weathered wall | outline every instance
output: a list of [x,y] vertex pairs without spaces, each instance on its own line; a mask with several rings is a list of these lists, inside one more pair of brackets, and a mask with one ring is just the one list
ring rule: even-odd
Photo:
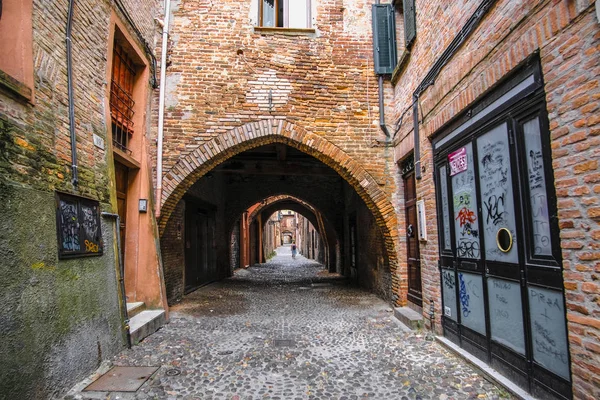
[[[356,242],[357,254],[355,278],[357,283],[362,287],[375,293],[386,300],[395,301],[392,289],[392,280],[383,237],[371,213],[363,202],[346,183],[344,187],[345,209],[345,219],[355,218],[356,226]],[[345,248],[345,261],[344,275],[349,276],[353,275],[351,271],[350,234],[348,221],[344,230]]]
[[[106,253],[102,256],[58,261],[56,236],[55,199],[52,192],[20,187],[3,181],[0,185],[0,266],[1,296],[3,307],[1,316],[0,369],[0,398],[48,398],[63,391],[97,367],[102,360],[114,354],[124,347],[113,246],[114,225],[111,221],[101,224]],[[102,204],[101,208],[108,208],[108,204]]]
[[[372,210],[383,216],[377,223],[396,218],[389,203],[396,185],[387,172],[393,168],[393,150],[379,142],[383,135],[378,125],[378,107],[377,78],[373,70],[371,28],[371,0],[326,0],[313,2],[313,32],[267,32],[254,29],[257,17],[257,0],[241,1],[229,0],[221,1],[217,7],[210,2],[195,0],[173,1],[172,26],[170,42],[164,141],[165,185],[162,201],[165,212],[161,226],[188,184],[186,178],[196,179],[196,171],[216,158],[222,158],[222,148],[230,156],[236,153],[231,144],[261,137],[263,127],[248,125],[253,122],[274,118],[287,121],[299,128],[297,138],[302,140],[304,130],[327,140],[322,143],[315,140],[303,140],[308,154],[324,152],[344,171],[358,190],[377,191],[367,203]],[[386,228],[387,252],[396,253],[392,238],[396,229],[394,221],[393,232]],[[346,154],[362,168],[368,176],[345,160]],[[386,100],[391,100],[392,89],[386,89]],[[269,89],[273,97],[272,108],[268,103]],[[394,267],[393,274],[398,281],[401,275]],[[246,136],[244,129],[252,130]]]
[[[372,122],[378,118],[377,79],[372,70],[372,53],[370,19],[371,0],[327,0],[317,2],[314,26],[316,32],[301,34],[270,33],[253,31],[257,0],[242,1],[228,0],[219,2],[218,8],[209,2],[197,0],[179,0],[173,2],[173,16],[171,29],[170,66],[167,72],[167,111],[165,117],[165,173],[169,171],[181,156],[190,153],[204,141],[232,128],[266,117],[280,116],[310,131],[326,137],[354,158],[363,162],[368,171],[379,181],[387,181],[383,167],[386,161],[381,148],[372,146],[373,140],[381,136],[379,127]],[[273,93],[273,109],[269,110],[267,95],[269,88]]]
[[[442,313],[437,262],[438,256],[437,220],[433,176],[433,158],[430,138],[442,126],[466,109],[531,54],[539,50],[544,77],[547,106],[552,137],[552,152],[562,250],[569,335],[573,377],[573,392],[576,399],[600,398],[600,348],[595,344],[600,336],[598,318],[600,311],[598,278],[600,254],[598,244],[600,237],[599,210],[600,178],[598,161],[600,146],[598,123],[600,58],[599,54],[600,26],[595,14],[594,2],[590,0],[517,2],[500,0],[493,7],[480,25],[443,69],[433,84],[421,96],[421,162],[424,169],[423,178],[417,185],[418,197],[425,200],[429,241],[421,244],[424,303],[432,299],[436,302],[437,327]],[[394,117],[398,118],[411,103],[413,92],[435,60],[456,34],[480,2],[462,1],[445,4],[416,0],[417,36],[407,65],[396,84]],[[396,159],[402,159],[412,148],[412,111],[404,115],[404,124],[397,138]],[[404,237],[404,217],[402,212],[398,213],[399,237]],[[395,203],[400,210],[403,201],[400,197]]]
[[170,305],[175,304],[183,299],[184,291],[185,248],[185,200],[181,200],[174,211],[160,240],[164,275],[168,304]]
[[[79,170],[79,185],[75,188],[71,182],[71,161],[67,90],[65,35],[68,1],[51,2],[34,0],[32,17],[33,29],[33,97],[30,101],[0,89],[0,248],[1,297],[3,302],[0,345],[0,398],[13,399],[47,398],[59,395],[96,368],[101,361],[112,356],[125,345],[120,314],[114,232],[114,222],[102,219],[104,250],[103,256],[58,260],[55,190],[99,200],[101,211],[115,212],[111,197],[112,184],[106,109],[107,54],[113,2],[86,0],[76,1],[73,17],[72,40],[75,122]],[[147,41],[152,43],[154,32],[153,11],[158,1],[128,0],[131,13],[141,24]],[[93,133],[104,139],[105,149],[93,145]],[[11,23],[3,16],[1,23]]]

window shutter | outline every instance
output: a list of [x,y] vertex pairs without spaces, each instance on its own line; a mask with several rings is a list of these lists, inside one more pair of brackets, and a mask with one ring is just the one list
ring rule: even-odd
[[372,9],[373,37],[374,57],[375,74],[391,74],[395,68],[397,60],[396,51],[394,8],[389,4],[373,4]]
[[405,45],[407,49],[410,46],[416,37],[416,21],[415,0],[403,0],[404,23],[405,41]]

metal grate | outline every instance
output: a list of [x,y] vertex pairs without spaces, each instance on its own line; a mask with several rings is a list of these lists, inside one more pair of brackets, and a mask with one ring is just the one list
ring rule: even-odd
[[103,375],[98,379],[86,387],[83,391],[130,392],[135,392],[157,371],[159,367],[140,367],[118,366],[113,368]]
[[135,65],[132,60],[117,42],[114,46],[111,86],[110,107],[112,126],[113,142],[114,146],[124,152],[131,153],[128,147],[130,137],[133,133],[134,125],[133,119],[135,102],[133,99],[133,89],[136,71],[135,70]]

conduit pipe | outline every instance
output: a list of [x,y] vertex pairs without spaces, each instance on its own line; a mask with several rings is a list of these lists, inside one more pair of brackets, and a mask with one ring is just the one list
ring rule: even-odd
[[121,247],[120,230],[120,216],[117,214],[105,212],[102,212],[101,215],[106,218],[111,218],[115,220],[116,226],[117,247],[119,268],[119,287],[121,294],[122,301],[120,303],[121,311],[124,322],[124,328],[126,332],[127,340],[127,344],[128,348],[131,348],[131,337],[129,320],[126,303],[126,293],[124,279],[124,265],[122,257]]
[[72,67],[71,40],[72,20],[73,18],[74,0],[70,0],[69,3],[66,28],[66,35],[65,39],[66,45],[67,70],[68,102],[68,108],[69,126],[71,146],[71,153],[72,183],[76,188],[78,185],[78,169],[77,160],[76,137],[75,125],[74,106]]
[[442,69],[457,52],[462,45],[475,30],[483,19],[489,10],[493,7],[497,0],[483,0],[481,3],[452,41],[435,62],[424,78],[413,93],[413,116],[414,130],[413,128],[414,142],[415,178],[419,181],[422,177],[421,170],[419,138],[419,119],[418,112],[419,108],[418,103],[419,96],[430,86],[434,84]]
[[156,218],[160,217],[161,202],[162,194],[162,177],[163,173],[162,169],[163,149],[164,115],[165,98],[166,76],[166,65],[168,42],[168,38],[170,14],[170,0],[165,0],[164,5],[164,14],[165,18],[163,27],[160,72],[159,106],[158,115],[158,126],[157,149],[157,174],[156,179],[157,185],[156,189],[155,212]]

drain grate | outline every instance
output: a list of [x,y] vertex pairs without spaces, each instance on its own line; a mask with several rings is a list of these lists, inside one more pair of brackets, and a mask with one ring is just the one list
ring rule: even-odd
[[159,367],[120,367],[118,366],[113,368],[103,375],[98,379],[86,387],[83,391],[95,391],[118,392],[135,392],[157,371]]
[[177,376],[181,374],[181,370],[180,370],[176,368],[174,368],[166,370],[165,375],[170,376]]
[[273,342],[273,346],[276,347],[290,347],[294,346],[295,343],[294,340],[290,339],[274,339]]

